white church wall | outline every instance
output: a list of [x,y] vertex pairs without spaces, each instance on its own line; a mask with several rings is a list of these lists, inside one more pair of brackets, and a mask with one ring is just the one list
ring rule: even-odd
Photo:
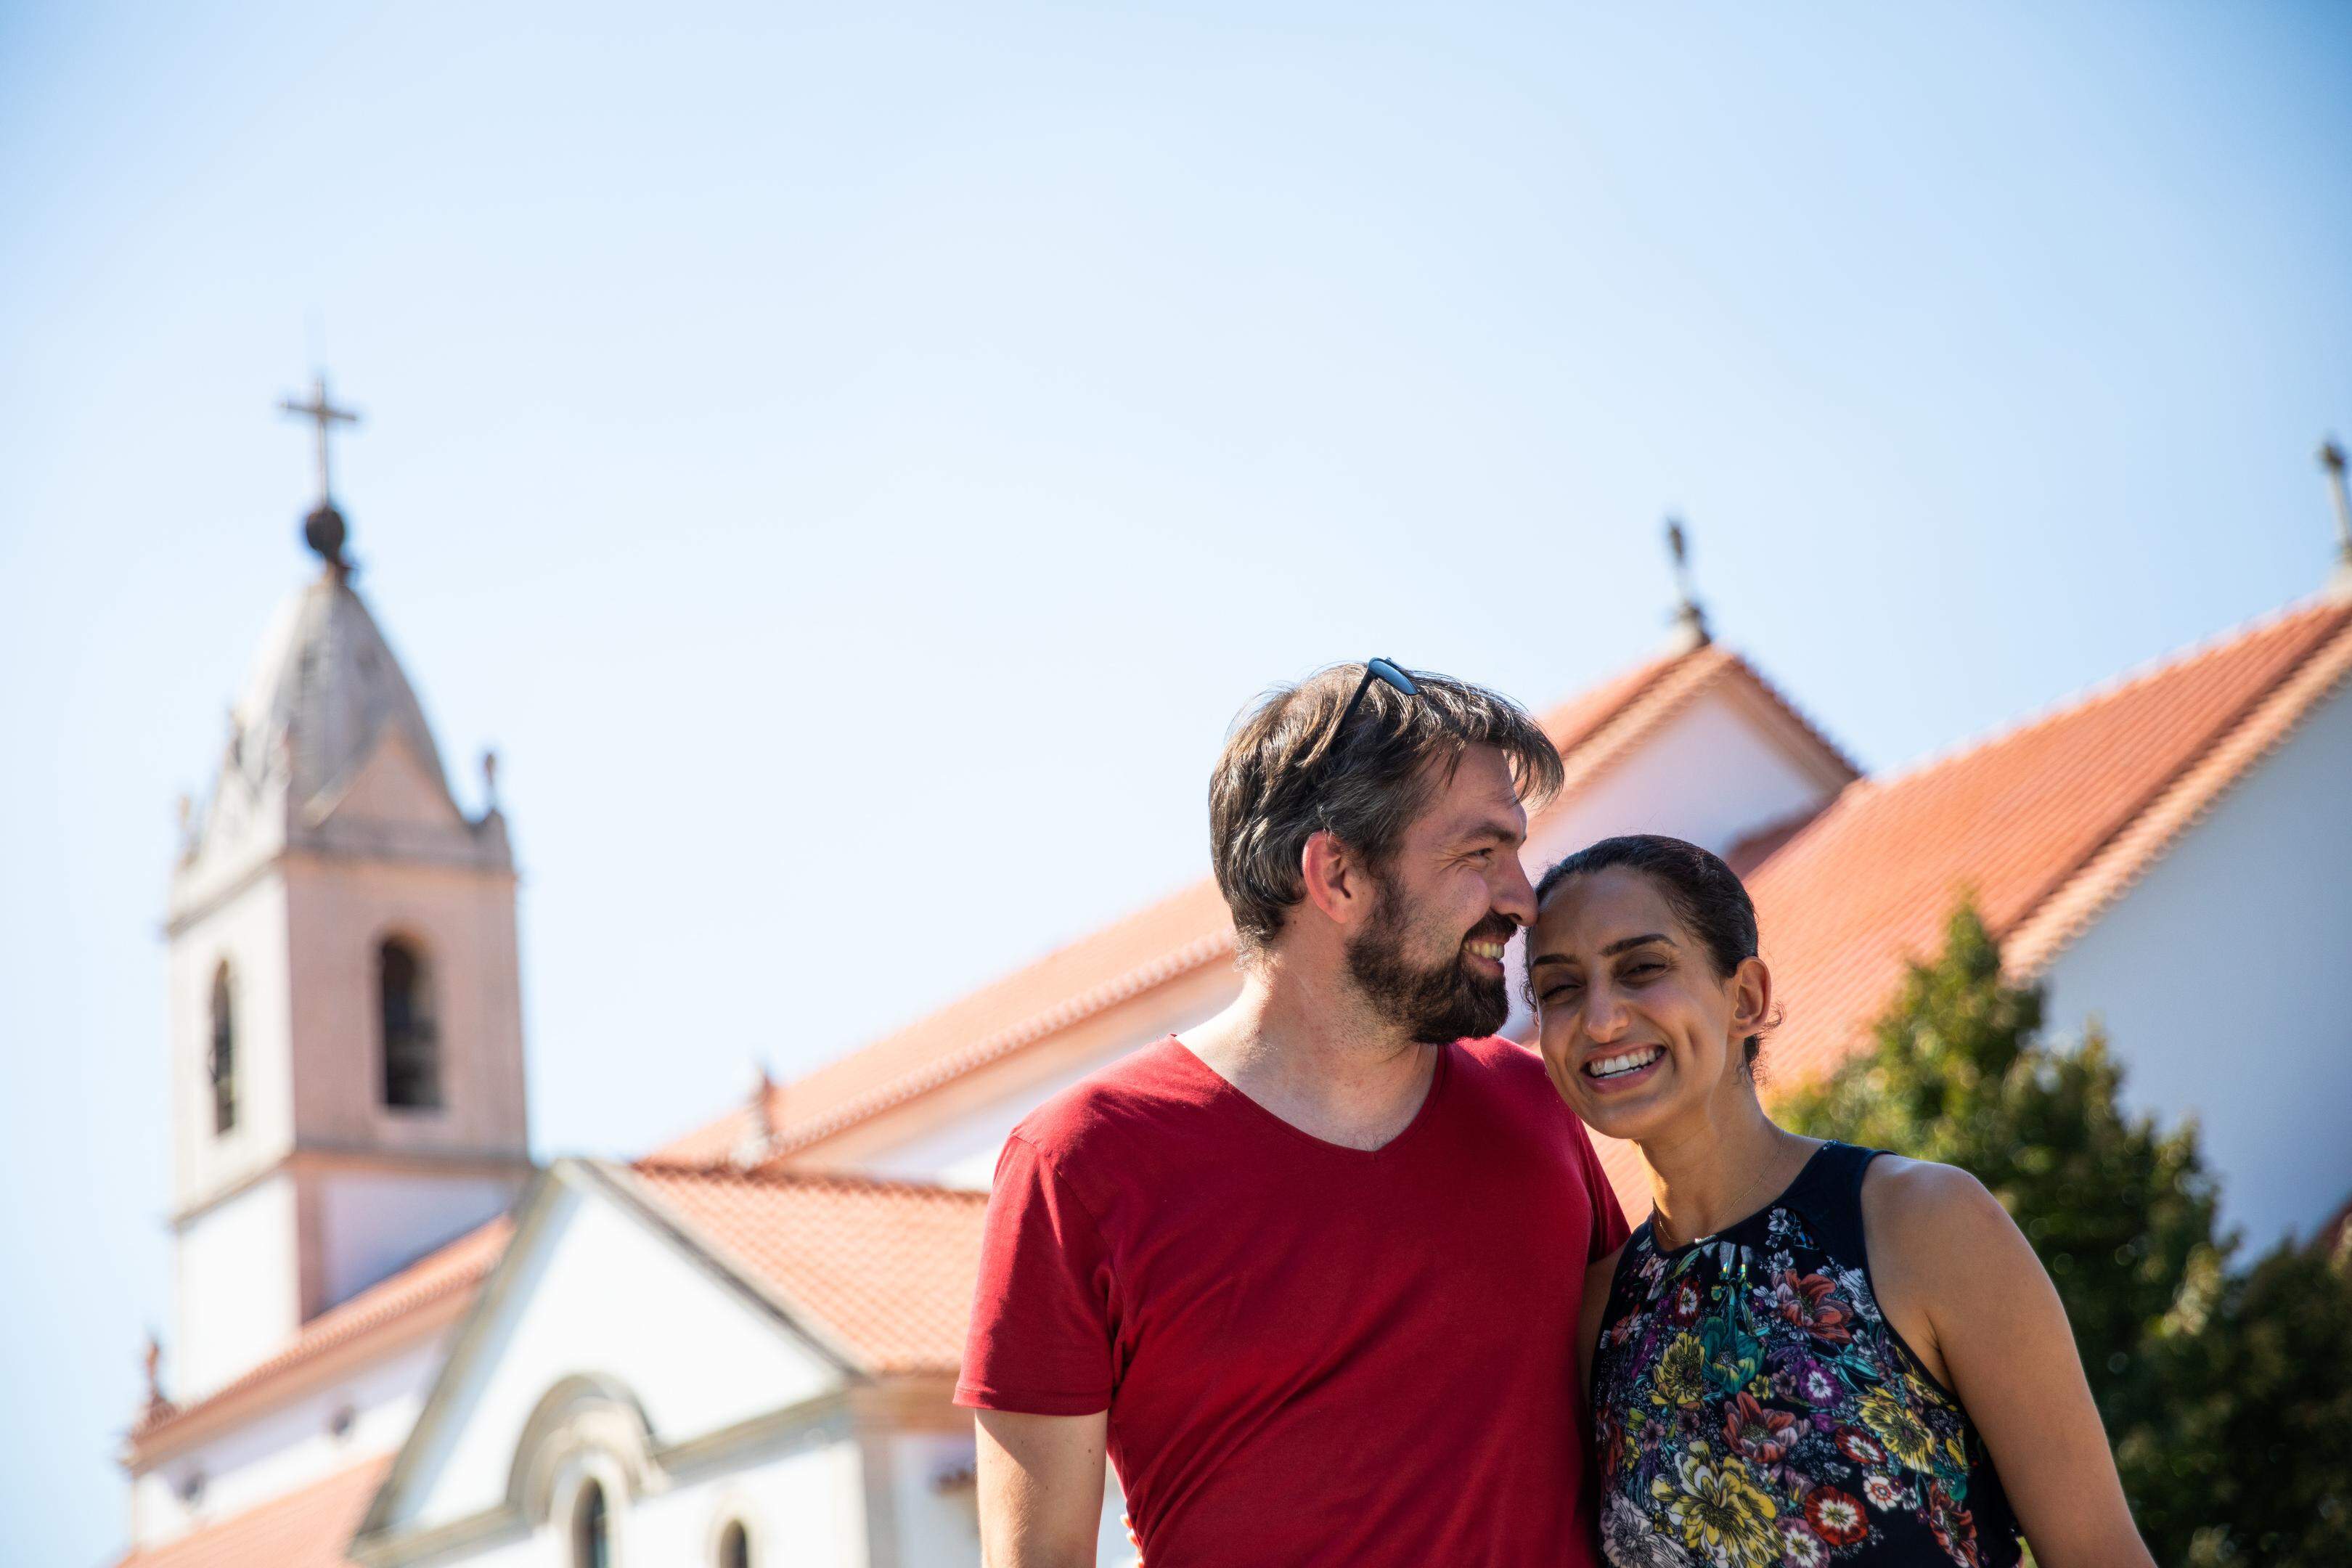
[[[134,1481],[135,1544],[151,1546],[205,1522],[226,1518],[398,1446],[411,1428],[446,1348],[446,1333],[425,1338],[178,1454]],[[192,1506],[182,1496],[192,1476],[203,1477],[201,1495]]]
[[1561,856],[1603,837],[1653,832],[1684,838],[1720,854],[1748,836],[1823,805],[1837,787],[1797,762],[1741,699],[1720,688],[1706,694],[1537,825],[1524,858],[1532,877]]
[[202,1397],[260,1361],[291,1336],[299,1324],[295,1179],[281,1170],[247,1186],[182,1224],[174,1250],[178,1331],[173,1348],[173,1393],[183,1405]]
[[2340,689],[2049,966],[2049,1021],[2073,1029],[2088,1016],[2102,1019],[2126,1072],[2126,1100],[2169,1121],[2197,1116],[2207,1163],[2221,1179],[2223,1223],[2243,1226],[2250,1245],[2263,1247],[2293,1229],[2307,1236],[2352,1195],[2352,1141],[2343,1123],[2352,1102],[2352,1020],[2336,994],[2352,968],[2352,813],[2345,800],[2352,775],[2352,689]]
[[607,1374],[634,1392],[656,1444],[674,1444],[805,1402],[838,1385],[838,1373],[770,1317],[611,1200],[561,1179],[521,1244],[525,1249],[452,1387],[436,1430],[421,1434],[409,1492],[394,1523],[403,1528],[463,1519],[499,1504],[525,1425],[551,1387],[576,1373]]
[[970,1434],[909,1433],[888,1440],[888,1459],[898,1568],[975,1568],[979,1562],[978,1518],[971,1474],[975,1447]]
[[[604,1466],[613,1568],[716,1568],[721,1531],[731,1520],[744,1523],[757,1568],[868,1568],[860,1467],[855,1441],[841,1438],[788,1452],[755,1455],[748,1461],[645,1495],[631,1495],[618,1479],[615,1467]],[[505,1535],[431,1561],[467,1568],[575,1568],[566,1531],[574,1488],[560,1484],[552,1519],[527,1531]]]
[[394,1174],[362,1170],[326,1170],[308,1178],[313,1184],[319,1213],[322,1280],[327,1304],[341,1301],[436,1247],[473,1229],[506,1207],[519,1184],[519,1178],[458,1175],[441,1179],[409,1172]]

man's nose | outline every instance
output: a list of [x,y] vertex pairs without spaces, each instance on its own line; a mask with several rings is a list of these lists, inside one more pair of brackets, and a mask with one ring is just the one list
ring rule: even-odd
[[1493,909],[1515,921],[1521,927],[1532,926],[1537,911],[1534,889],[1518,855],[1511,854],[1503,857],[1505,868],[1490,896]]

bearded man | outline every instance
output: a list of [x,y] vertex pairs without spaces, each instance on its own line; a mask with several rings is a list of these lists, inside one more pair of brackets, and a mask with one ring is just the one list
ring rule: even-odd
[[1528,810],[1559,788],[1562,763],[1538,725],[1511,701],[1470,684],[1373,659],[1275,690],[1235,722],[1210,787],[1213,864],[1234,920],[1244,984],[1230,1008],[1070,1088],[1016,1126],[997,1164],[959,1403],[977,1408],[981,1534],[989,1568],[1075,1568],[1094,1563],[1108,1452],[1149,1567],[1582,1568],[1597,1561],[1576,1342],[1587,1264],[1622,1244],[1627,1229],[1588,1142],[1529,1050],[1493,1036],[1508,1016],[1504,946],[1536,910],[1520,857]]

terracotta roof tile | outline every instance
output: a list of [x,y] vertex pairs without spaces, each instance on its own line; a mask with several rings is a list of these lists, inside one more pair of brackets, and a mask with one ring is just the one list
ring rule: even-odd
[[344,1552],[390,1464],[390,1455],[377,1457],[162,1545],[132,1552],[119,1561],[117,1568],[353,1568]]
[[985,1195],[924,1184],[799,1173],[754,1174],[647,1162],[630,1173],[651,1202],[675,1217],[697,1243],[803,1312],[805,1321],[871,1373],[954,1372],[961,1364],[968,1310],[977,1270]]
[[2352,605],[2339,601],[2299,605],[2009,731],[1891,778],[1857,783],[1761,862],[1748,880],[1788,1021],[1770,1050],[1773,1069],[1792,1080],[1822,1070],[1857,1045],[1898,984],[1906,956],[1933,953],[1956,900],[1970,894],[2019,973],[2032,974],[2170,846],[2180,831],[2286,733],[2352,666]]
[[[767,1110],[777,1135],[770,1144],[772,1158],[785,1158],[866,1120],[1063,1032],[1111,1007],[1232,956],[1234,939],[1227,912],[1213,881],[1205,879],[982,988],[918,1022],[770,1092]],[[1706,691],[1738,679],[1781,710],[1842,764],[1843,755],[1735,653],[1710,644],[1651,659],[1540,715],[1569,766],[1565,796],[1602,772]],[[749,1105],[664,1147],[660,1159],[706,1166],[728,1159],[743,1140],[751,1114]]]
[[277,1352],[199,1401],[185,1406],[167,1406],[132,1429],[131,1441],[134,1453],[150,1448],[200,1413],[207,1412],[338,1348],[390,1329],[428,1305],[457,1296],[468,1296],[501,1255],[511,1229],[509,1221],[502,1216],[479,1226],[310,1321]]

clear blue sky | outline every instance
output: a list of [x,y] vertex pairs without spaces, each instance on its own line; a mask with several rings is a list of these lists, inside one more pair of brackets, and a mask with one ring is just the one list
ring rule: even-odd
[[0,1252],[10,1279],[0,1361],[0,1557],[88,1565],[121,1534],[112,1442],[135,1405],[142,1328],[168,1322],[162,907],[176,793],[200,786],[270,607],[304,576],[305,437],[271,412],[320,353],[366,419],[340,462],[363,586],[418,684],[468,799],[474,752],[495,742],[520,855],[535,1137],[541,1152],[634,1152],[734,1100],[755,1057],[789,1075],[1190,878],[1203,862],[1203,777],[1226,718],[1265,681],[1377,650],[1549,702],[1653,647],[1670,603],[1657,521],[1681,508],[1717,627],[1874,766],[1937,749],[2318,587],[2331,544],[2312,445],[2352,416],[2352,12],[2323,5],[971,7],[647,7],[7,6],[0,19]]

